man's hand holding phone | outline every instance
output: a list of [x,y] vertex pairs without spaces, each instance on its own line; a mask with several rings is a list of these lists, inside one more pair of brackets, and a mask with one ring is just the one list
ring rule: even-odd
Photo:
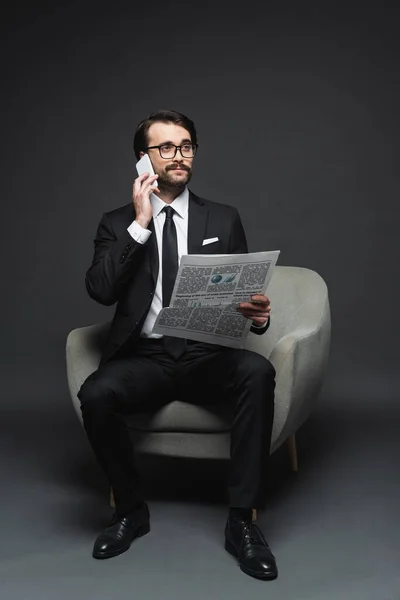
[[147,229],[150,221],[153,215],[150,199],[150,194],[154,191],[160,191],[157,185],[157,181],[158,175],[155,175],[148,157],[147,157],[152,173],[148,171],[142,173],[135,179],[133,187],[133,204],[135,209],[136,215],[135,219],[143,228]]
[[136,215],[135,219],[143,228],[147,229],[150,221],[153,215],[150,199],[150,194],[154,191],[160,191],[156,185],[158,175],[150,176],[150,173],[144,173],[135,179],[133,187],[133,204],[135,209]]

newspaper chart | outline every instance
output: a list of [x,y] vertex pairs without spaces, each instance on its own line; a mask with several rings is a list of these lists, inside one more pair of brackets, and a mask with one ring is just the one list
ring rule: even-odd
[[243,347],[248,333],[252,324],[251,320],[244,317],[237,311],[238,303],[249,301],[253,294],[265,294],[274,268],[281,251],[271,251],[243,254],[215,255],[186,255],[182,256],[171,299],[170,306],[162,309],[157,318],[153,329],[153,333],[217,344],[237,348]]

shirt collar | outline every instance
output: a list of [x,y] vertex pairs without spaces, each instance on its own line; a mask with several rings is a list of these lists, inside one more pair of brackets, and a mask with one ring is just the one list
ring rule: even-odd
[[[183,191],[170,205],[181,218],[185,218],[188,212],[189,196],[189,191],[186,186]],[[153,212],[153,217],[156,218],[160,214],[164,207],[169,205],[162,200],[155,194],[151,193],[150,197],[150,201],[152,206]]]

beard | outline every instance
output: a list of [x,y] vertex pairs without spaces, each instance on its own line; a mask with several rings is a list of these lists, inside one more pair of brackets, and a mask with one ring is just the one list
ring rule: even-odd
[[175,168],[175,164],[170,166],[167,166],[163,172],[158,174],[157,184],[162,187],[169,188],[182,188],[188,184],[192,176],[192,172],[190,168],[185,166],[181,166],[181,169],[185,172],[185,176],[179,179],[175,178],[173,172],[171,174],[170,171]]

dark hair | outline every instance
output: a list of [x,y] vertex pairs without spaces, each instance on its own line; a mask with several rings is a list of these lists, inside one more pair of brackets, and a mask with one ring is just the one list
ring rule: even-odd
[[158,110],[158,111],[150,114],[147,118],[140,122],[136,130],[133,143],[135,156],[139,160],[141,151],[145,151],[148,144],[147,134],[149,129],[152,124],[158,122],[169,123],[173,123],[182,127],[189,131],[192,143],[197,145],[197,136],[195,126],[192,120],[181,113],[170,110]]

